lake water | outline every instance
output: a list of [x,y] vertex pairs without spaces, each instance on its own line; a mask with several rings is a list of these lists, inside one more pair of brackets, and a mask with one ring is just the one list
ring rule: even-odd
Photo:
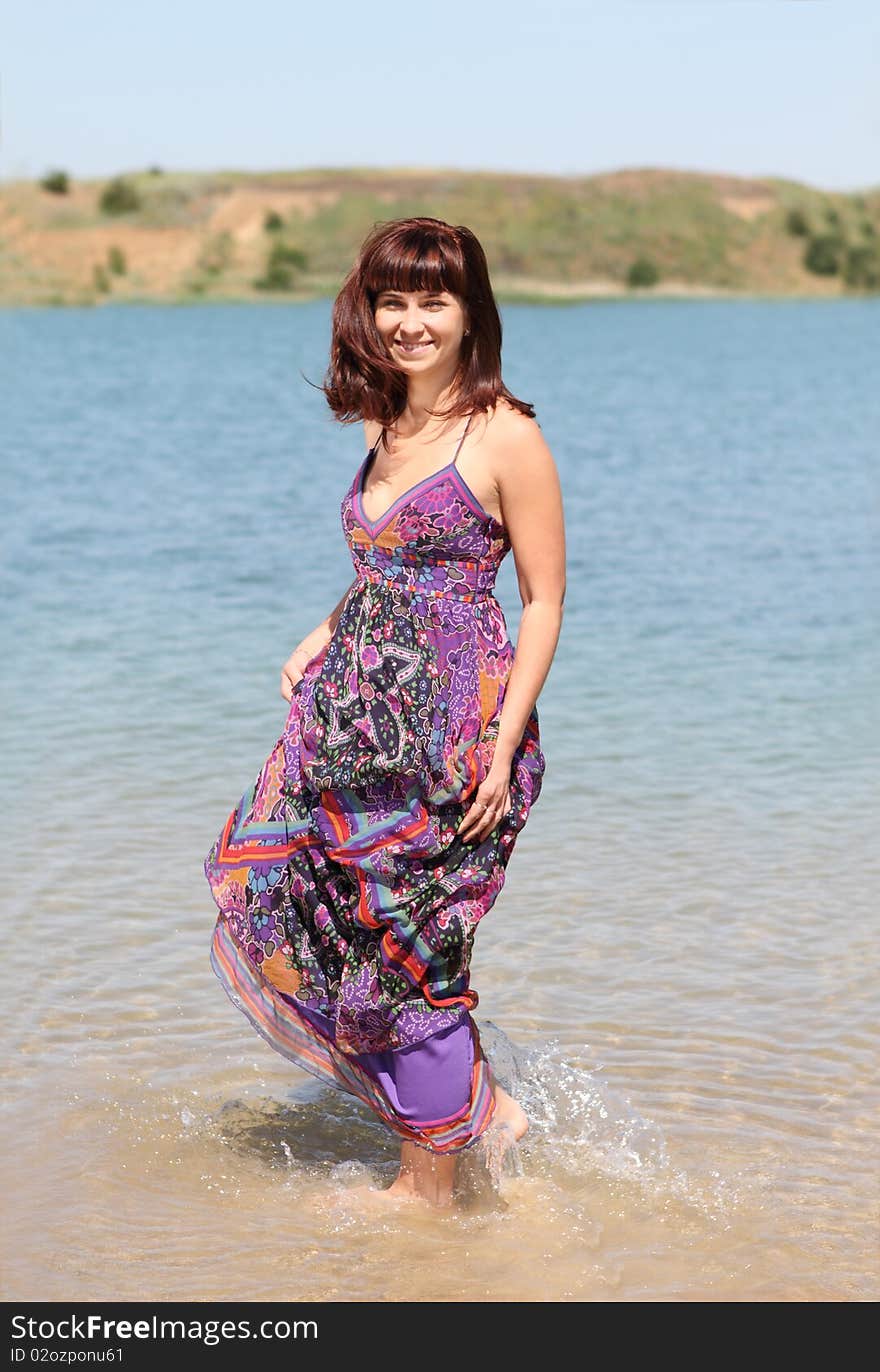
[[[338,505],[364,453],[362,427],[335,424],[318,390],[327,360],[330,304],[3,312],[3,722],[6,806],[4,1119],[6,1299],[874,1300],[878,1298],[878,763],[878,466],[880,301],[737,301],[504,306],[506,384],[533,405],[562,477],[570,560],[560,647],[538,704],[547,769],[542,794],[518,843],[501,896],[479,929],[471,974],[486,1051],[532,1121],[503,1182],[504,1207],[483,1214],[361,1213],[350,1188],[393,1175],[398,1142],[366,1110],[275,1055],[227,999],[207,961],[216,912],[201,866],[212,840],[282,731],[281,664],[352,580]],[[498,589],[514,641],[520,608],[509,556]]]

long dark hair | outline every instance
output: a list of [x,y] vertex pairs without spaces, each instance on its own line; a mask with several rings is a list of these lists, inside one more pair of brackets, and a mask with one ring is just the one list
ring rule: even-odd
[[502,323],[492,291],[485,252],[475,235],[464,225],[452,226],[437,218],[415,217],[378,223],[368,235],[333,305],[330,362],[321,388],[334,415],[343,423],[369,419],[390,427],[402,412],[407,398],[407,371],[393,360],[375,325],[374,305],[380,291],[446,291],[460,298],[468,312],[469,332],[462,338],[460,360],[449,409],[430,412],[446,418],[489,409],[502,397],[523,414],[534,418],[534,406],[511,395],[501,379]]

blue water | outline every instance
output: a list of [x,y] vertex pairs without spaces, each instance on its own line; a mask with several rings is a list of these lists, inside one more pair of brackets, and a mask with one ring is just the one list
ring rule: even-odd
[[[877,459],[880,407],[875,375],[878,302],[608,304],[555,309],[509,305],[504,311],[508,386],[533,404],[562,476],[569,552],[565,628],[539,708],[555,775],[545,803],[567,812],[566,789],[602,797],[617,789],[700,786],[701,803],[787,804],[788,784],[775,794],[780,757],[796,755],[804,769],[803,800],[819,803],[870,784],[877,654]],[[1,322],[6,378],[3,466],[6,474],[5,613],[17,652],[4,660],[17,721],[11,759],[16,786],[33,773],[33,744],[54,747],[45,723],[63,701],[81,747],[149,723],[151,778],[180,780],[173,750],[207,712],[228,730],[204,774],[236,773],[282,708],[275,681],[292,646],[334,605],[351,578],[337,507],[364,450],[361,425],[339,426],[299,373],[320,382],[328,346],[328,308],[318,303],[287,310],[232,307],[5,313]],[[510,557],[500,587],[514,636],[518,604]],[[69,760],[101,784],[103,747]]]
[[[473,971],[485,1012],[527,1047],[554,1035],[570,1063],[601,1064],[663,1125],[694,1164],[707,1150],[733,1176],[777,1128],[783,1194],[775,1223],[805,1263],[800,1290],[815,1291],[821,1269],[837,1295],[858,1279],[869,1174],[858,1124],[876,1097],[869,1065],[877,1028],[874,832],[878,797],[878,335],[880,300],[766,302],[747,300],[503,307],[505,383],[533,405],[561,475],[567,528],[568,582],[560,647],[538,705],[548,773],[496,908],[481,927]],[[3,312],[3,731],[11,975],[34,989],[8,1022],[12,1052],[26,1045],[30,1093],[58,1069],[58,1045],[78,1051],[85,1079],[107,1061],[88,1056],[99,1038],[120,1077],[151,1062],[157,1026],[166,1033],[151,1081],[198,1081],[189,1013],[241,1063],[258,1058],[272,1084],[289,1075],[225,1004],[206,964],[213,911],[200,865],[215,834],[280,733],[286,709],[279,670],[295,644],[334,606],[352,578],[338,506],[364,452],[362,425],[338,426],[317,389],[327,362],[330,304],[114,308]],[[797,1209],[810,1202],[835,1213],[834,1244],[806,1257]],[[843,1151],[819,1140],[812,1124],[838,1074],[849,1084],[835,1099]],[[511,556],[498,588],[514,640],[520,611]],[[117,1030],[119,1002],[143,1005],[144,1023]],[[792,1071],[804,1119],[790,1116]],[[778,1077],[763,1071],[779,1048]]]

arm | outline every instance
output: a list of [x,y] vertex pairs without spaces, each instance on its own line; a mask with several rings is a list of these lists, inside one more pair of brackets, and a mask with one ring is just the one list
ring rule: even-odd
[[344,602],[355,584],[354,580],[329,615],[306,636],[294,650],[282,669],[281,692],[285,699],[290,700],[293,688],[298,684],[308,663],[328,644],[338,622]]
[[[356,583],[356,578],[343,595],[330,615],[312,630],[295,649],[282,669],[281,692],[285,699],[290,700],[293,688],[298,684],[308,663],[321,652],[330,640],[338,622],[342,607],[349,593]],[[368,448],[371,446],[366,427],[374,421],[364,421],[364,432]]]
[[510,536],[523,608],[513,664],[507,681],[492,764],[457,832],[468,841],[477,841],[488,834],[509,807],[509,780],[513,758],[551,665],[561,629],[566,581],[565,533],[561,488],[554,460],[537,424],[523,415],[511,420],[504,441],[504,459],[495,475],[505,524]]

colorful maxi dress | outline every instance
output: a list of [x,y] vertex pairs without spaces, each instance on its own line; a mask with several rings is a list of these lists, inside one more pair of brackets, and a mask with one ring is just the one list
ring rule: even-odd
[[533,708],[510,768],[510,810],[483,839],[459,839],[456,830],[490,765],[514,650],[494,587],[498,568],[511,546],[505,528],[482,508],[456,466],[464,430],[451,463],[404,492],[375,522],[366,518],[361,501],[364,479],[377,445],[368,452],[341,503],[342,524],[356,573],[334,632],[295,687],[281,736],[211,847],[203,867],[219,911],[211,942],[210,963],[228,994],[272,1047],[320,1079],[361,1099],[398,1135],[436,1153],[467,1149],[489,1126],[494,1110],[494,1078],[471,1013],[479,1001],[468,972],[476,926],[498,897],[515,842],[541,789],[544,769],[537,710]]

